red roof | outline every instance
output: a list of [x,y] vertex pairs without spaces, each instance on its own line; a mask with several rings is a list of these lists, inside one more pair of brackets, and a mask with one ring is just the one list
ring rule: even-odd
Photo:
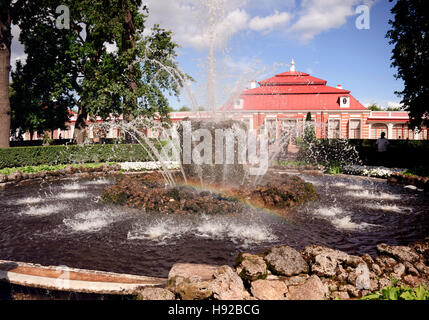
[[[249,110],[253,111],[280,110],[284,111],[291,110],[340,110],[344,111],[351,110],[357,110],[368,111],[364,106],[351,95],[349,90],[326,86],[327,81],[311,76],[306,73],[295,71],[291,71],[278,74],[271,78],[258,82],[261,86],[256,88],[244,90],[240,95],[240,99],[243,99],[241,107],[234,107],[232,100],[220,109],[226,108],[230,110],[245,111]],[[350,97],[350,107],[340,107],[340,97]]]
[[[338,101],[340,95],[334,94],[286,94],[284,95],[258,95],[244,96],[244,102],[242,110],[299,110],[338,110],[340,109]],[[355,98],[349,95],[341,95],[342,96],[350,96],[350,108],[341,108],[341,110],[368,110],[360,104]]]

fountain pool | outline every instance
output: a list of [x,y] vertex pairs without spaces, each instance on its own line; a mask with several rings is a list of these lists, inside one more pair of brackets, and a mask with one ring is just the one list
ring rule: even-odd
[[0,259],[37,263],[44,265],[64,265],[71,267],[152,276],[166,277],[171,266],[178,262],[221,264],[232,264],[240,251],[259,252],[273,245],[285,244],[300,249],[309,244],[321,244],[353,254],[375,253],[375,245],[381,242],[397,245],[423,239],[429,235],[429,203],[427,194],[397,186],[388,185],[384,180],[346,176],[308,175],[300,173],[300,178],[313,183],[321,199],[291,209],[286,218],[269,211],[246,206],[240,212],[232,214],[176,214],[144,213],[136,209],[105,204],[99,200],[105,187],[114,183],[114,176],[93,179],[85,178],[62,179],[48,182],[27,181],[23,184],[9,186],[0,192]]

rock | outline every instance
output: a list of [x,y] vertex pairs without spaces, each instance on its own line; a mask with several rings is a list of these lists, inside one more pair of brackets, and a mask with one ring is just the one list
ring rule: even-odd
[[372,258],[369,254],[366,254],[362,255],[362,258],[367,265],[370,266],[373,264],[374,264],[374,260]]
[[361,295],[361,291],[360,293],[359,289],[354,286],[350,284],[345,284],[347,285],[342,285],[339,287],[339,291],[346,292],[352,297],[360,297]]
[[238,256],[237,261],[238,262],[237,271],[242,279],[249,281],[252,281],[260,279],[265,279],[267,276],[267,266],[263,258],[259,256],[247,253],[243,253]]
[[336,269],[335,272],[335,278],[338,282],[342,283],[346,282],[348,278],[348,274],[340,264]]
[[415,250],[409,247],[405,246],[391,246],[383,243],[377,245],[377,251],[381,254],[386,254],[395,258],[402,262],[406,261],[411,263],[416,262],[420,259],[419,255],[417,254]]
[[419,276],[420,274],[418,270],[410,263],[408,262],[404,262],[404,265],[406,269],[406,273],[416,276]]
[[382,271],[379,265],[374,263],[374,264],[371,265],[371,270],[376,274],[374,275],[380,276],[382,273]]
[[4,174],[0,174],[0,183],[4,183],[8,181],[8,176]]
[[379,288],[381,291],[381,289],[392,285],[390,279],[385,276],[381,278],[380,278],[378,282],[379,282]]
[[329,292],[333,292],[338,291],[338,286],[337,282],[331,279],[321,279],[322,282],[329,291]]
[[66,174],[73,174],[75,172],[75,168],[72,167],[72,166],[68,166],[64,169]]
[[393,268],[397,263],[398,262],[394,259],[390,257],[383,255],[376,258],[376,260],[377,264],[383,269],[392,270]]
[[400,263],[396,265],[395,266],[393,269],[393,276],[398,279],[401,279],[402,275],[406,274],[405,273],[406,268],[405,268],[404,264]]
[[377,279],[372,279],[371,278],[370,283],[369,291],[373,292],[374,291],[378,290],[379,288],[379,283]]
[[18,181],[22,180],[23,176],[23,173],[21,171],[17,171],[12,173],[7,176],[7,180],[10,181],[18,182]]
[[348,293],[346,292],[335,291],[331,293],[331,297],[334,299],[345,300],[350,299],[350,297]]
[[172,292],[166,289],[162,288],[146,287],[138,294],[138,299],[143,300],[175,300],[175,294]]
[[356,268],[361,264],[365,263],[365,262],[361,257],[350,255],[348,255],[345,260],[344,262],[346,266],[352,266],[350,267]]
[[410,286],[414,288],[418,287],[420,284],[424,284],[424,283],[428,284],[428,282],[421,278],[414,276],[410,275],[406,275],[403,279],[404,282]]
[[210,281],[190,282],[186,279],[176,285],[176,293],[180,296],[182,300],[202,300],[207,299],[212,296],[213,292],[212,287],[212,282]]
[[352,263],[353,259],[349,259],[349,255],[341,251],[328,248],[322,246],[312,245],[307,247],[303,250],[302,254],[304,258],[311,266],[311,271],[319,276],[324,276],[331,277],[336,275],[337,266],[348,259]]
[[355,273],[357,276],[355,284],[358,289],[362,290],[371,288],[370,279],[370,272],[366,264],[367,263],[362,263],[357,266]]
[[427,260],[429,260],[429,240],[424,240],[426,241],[422,241],[416,242],[408,246],[410,247],[420,254]]
[[175,287],[180,283],[186,279],[191,283],[204,281],[212,279],[215,272],[220,266],[217,266],[202,264],[176,263],[178,264],[174,264],[170,270],[168,277],[168,289],[175,291]]
[[214,274],[214,279],[212,283],[213,294],[215,299],[220,300],[242,300],[248,297],[249,293],[245,289],[242,280],[234,271],[231,267],[225,265],[217,269]]
[[296,275],[302,273],[308,273],[309,269],[308,265],[299,252],[292,248],[288,246],[272,247],[267,253],[264,258],[272,272],[278,274],[287,276],[291,276]]
[[287,298],[289,300],[322,300],[326,298],[327,294],[327,288],[323,284],[319,277],[316,275],[312,275],[305,283],[298,285],[288,287],[288,291]]
[[286,300],[287,286],[283,281],[275,280],[261,280],[263,279],[252,282],[251,287],[251,292],[253,296],[259,300]]
[[429,275],[429,267],[425,266],[425,264],[421,262],[418,262],[414,264],[415,267],[420,273]]
[[286,285],[286,286],[302,284],[309,278],[309,276],[308,274],[304,274],[304,275],[293,276],[286,279],[284,281]]

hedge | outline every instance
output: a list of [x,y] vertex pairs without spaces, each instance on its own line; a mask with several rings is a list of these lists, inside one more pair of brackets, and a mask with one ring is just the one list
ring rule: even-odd
[[141,145],[135,144],[117,144],[115,145],[89,145],[79,146],[75,145],[65,146],[17,147],[0,149],[0,168],[28,166],[34,166],[43,164],[48,165],[83,163],[112,162],[139,161],[148,161],[152,160]]

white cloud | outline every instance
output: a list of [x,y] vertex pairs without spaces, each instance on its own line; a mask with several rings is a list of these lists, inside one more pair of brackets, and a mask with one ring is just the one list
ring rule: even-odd
[[387,107],[390,108],[402,108],[404,105],[403,104],[398,102],[388,101],[387,103]]
[[275,13],[269,16],[263,17],[262,18],[258,16],[252,19],[249,23],[249,28],[256,31],[261,31],[270,32],[276,28],[283,26],[289,22],[291,20],[292,16],[290,13],[286,12],[279,12],[275,9]]
[[308,42],[320,33],[333,29],[338,28],[345,24],[348,18],[355,15],[355,7],[360,4],[364,3],[370,7],[374,1],[368,0],[364,1],[360,0],[303,0],[301,4],[301,8],[298,19],[289,30],[289,32],[297,33],[303,42]]
[[24,51],[24,45],[19,42],[19,36],[21,31],[19,27],[16,25],[12,25],[11,29],[12,37],[13,35],[11,46],[11,65],[13,70],[15,68],[15,64],[17,60],[21,60],[24,64],[27,56],[25,52]]

